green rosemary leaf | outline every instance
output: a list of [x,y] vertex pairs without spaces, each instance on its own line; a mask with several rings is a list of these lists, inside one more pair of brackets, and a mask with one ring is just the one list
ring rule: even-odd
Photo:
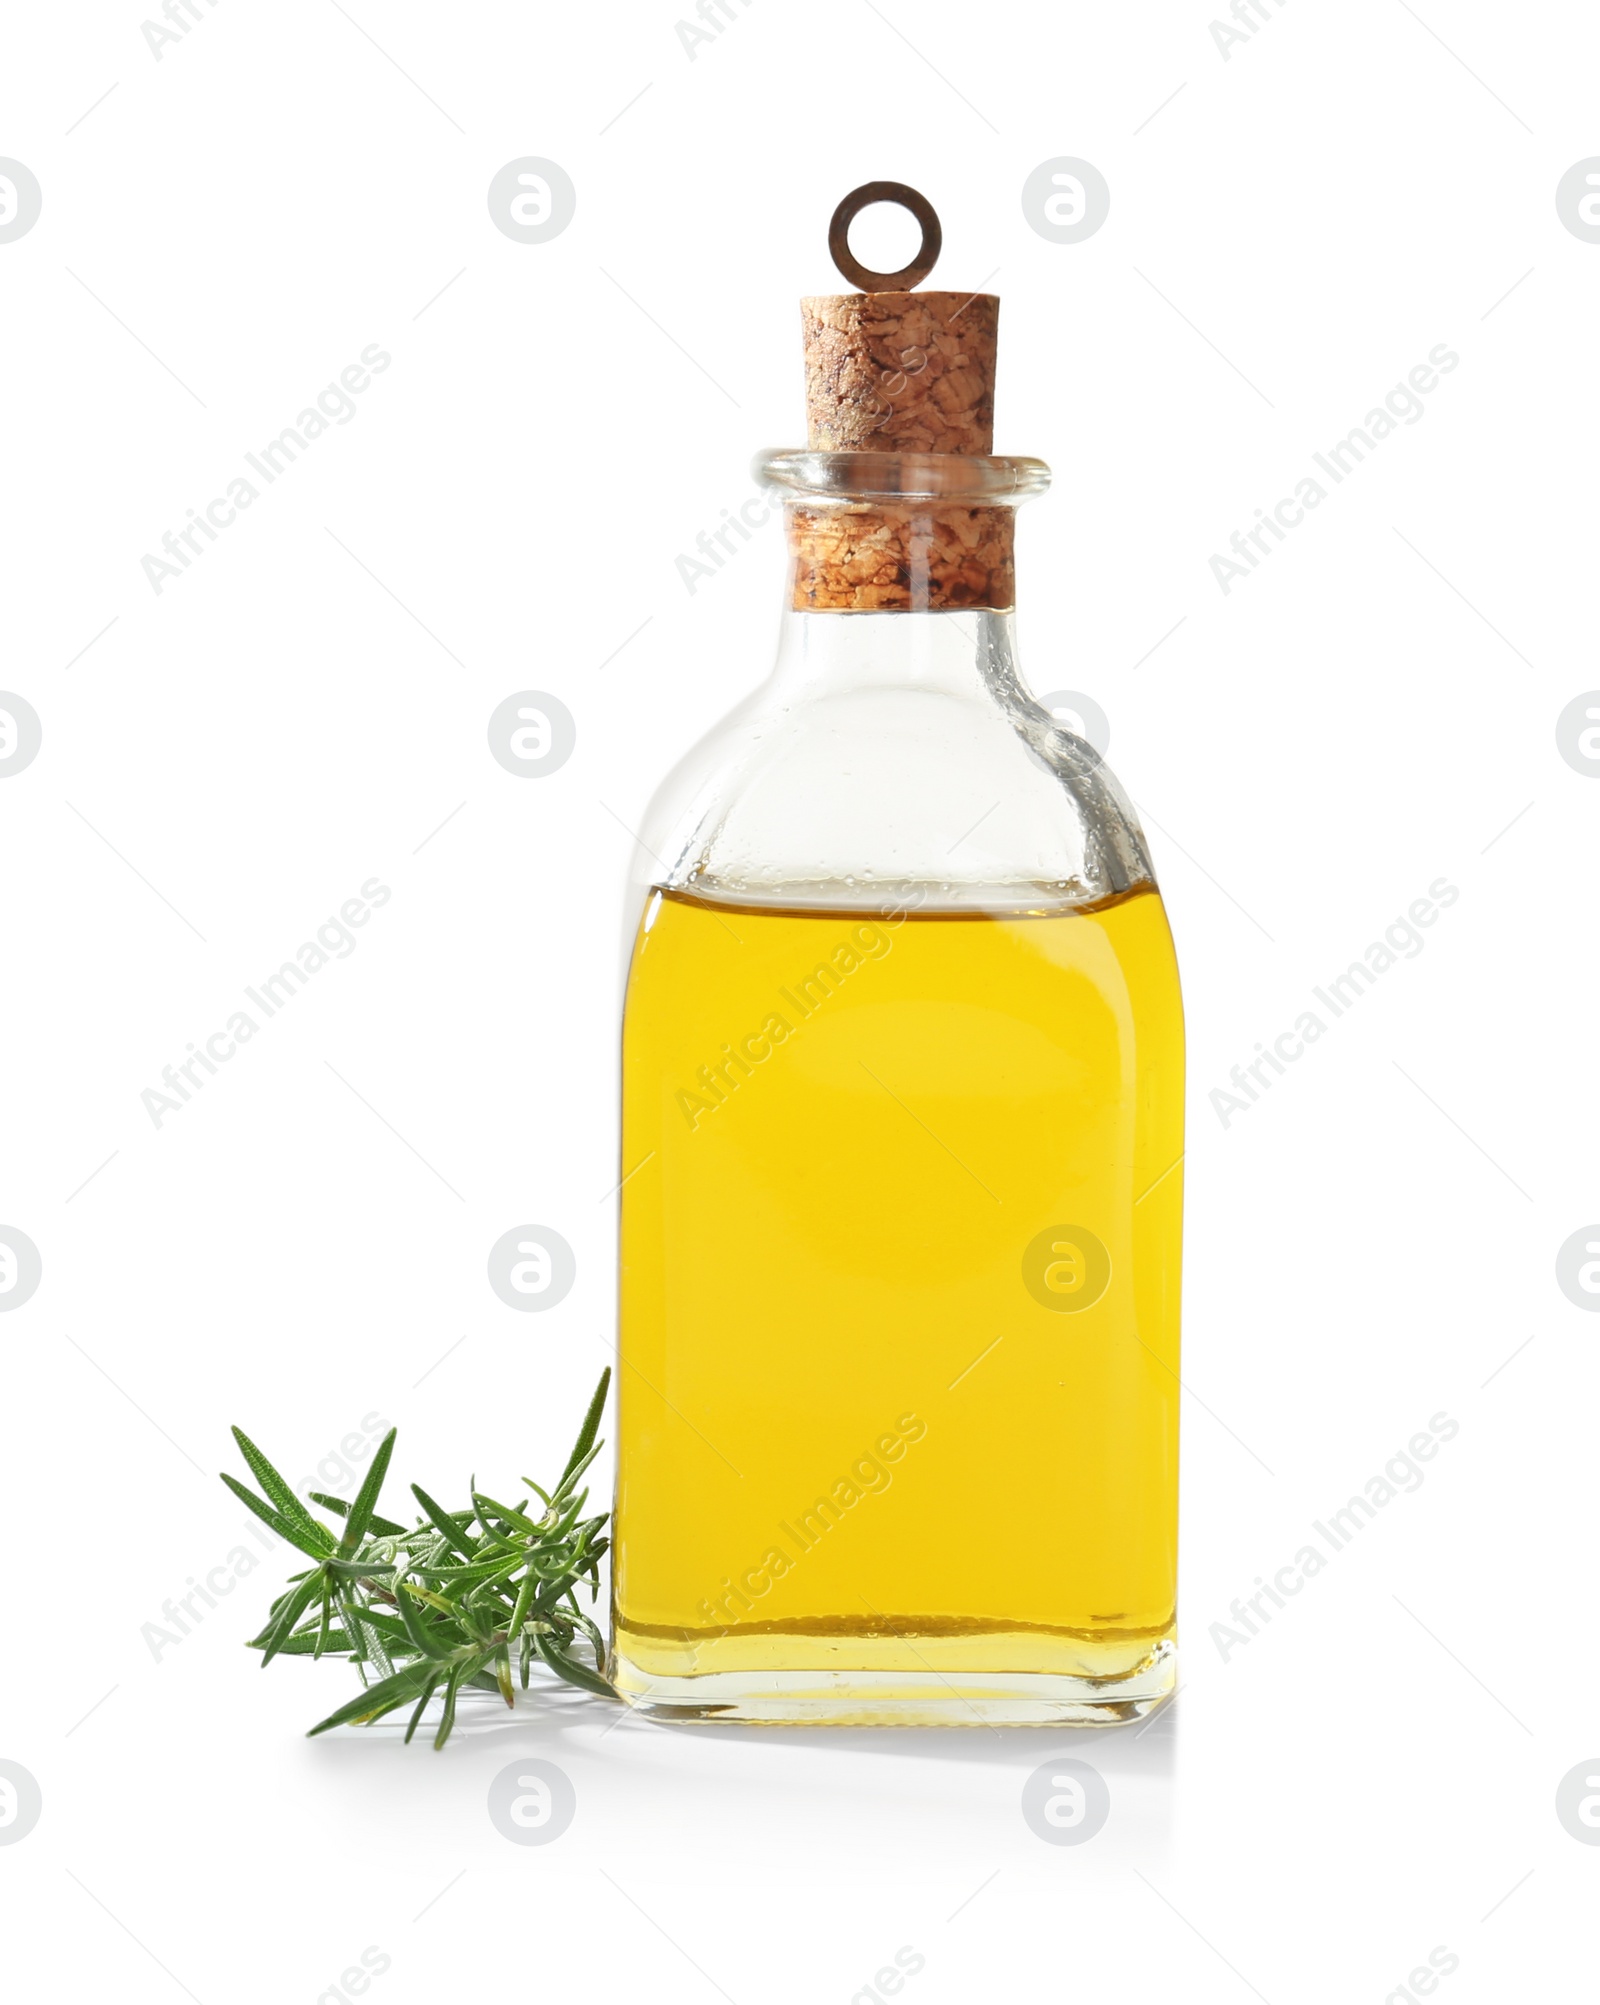
[[[502,1554],[520,1550],[510,1535],[499,1530],[492,1522],[492,1514],[487,1514],[475,1506],[473,1516],[480,1529],[481,1534],[478,1539],[476,1549],[481,1556],[485,1550],[491,1550]],[[476,1497],[477,1491],[471,1493]]]
[[576,1442],[557,1488],[559,1492],[595,1442],[611,1377],[611,1368],[607,1365],[602,1374],[587,1411]]
[[308,1576],[285,1600],[279,1613],[262,1637],[262,1668],[266,1667],[287,1641],[304,1613],[314,1599],[326,1589],[323,1578],[319,1571]]
[[[313,1656],[321,1630],[320,1620],[311,1626],[298,1630],[282,1644],[277,1654],[284,1656]],[[323,1656],[335,1656],[350,1649],[349,1639],[339,1626],[330,1628]],[[264,1647],[264,1638],[258,1637],[248,1642],[246,1648],[259,1649]]]
[[527,1549],[525,1548],[486,1564],[489,1569],[485,1574],[483,1584],[487,1587],[497,1587],[500,1582],[517,1570],[526,1557]]
[[355,1551],[369,1524],[392,1456],[397,1430],[392,1427],[378,1447],[351,1507],[339,1545],[340,1555],[347,1555]]
[[467,1667],[464,1663],[453,1669],[447,1677],[443,1710],[433,1743],[435,1750],[441,1749],[446,1743],[454,1726],[457,1696],[462,1682],[469,1674]]
[[369,1722],[412,1700],[439,1674],[432,1660],[420,1660],[405,1667],[380,1683],[365,1689],[309,1730],[307,1737],[315,1737],[337,1726],[354,1721]]
[[[350,1507],[349,1501],[332,1494],[312,1490],[309,1494],[311,1500],[333,1511],[343,1518],[348,1514]],[[375,1515],[369,1521],[369,1531],[385,1536],[402,1537],[407,1536],[406,1528],[388,1519]]]
[[530,1569],[525,1576],[518,1593],[508,1627],[509,1633],[513,1636],[519,1635],[523,1630],[538,1584],[538,1576]]
[[[322,1550],[331,1550],[333,1542],[328,1533],[305,1509],[291,1487],[257,1446],[235,1425],[231,1431],[247,1464],[267,1497],[283,1517],[298,1525],[308,1537],[327,1541]],[[302,1543],[302,1550],[311,1549]]]
[[264,1502],[229,1474],[223,1472],[221,1479],[240,1501],[282,1538],[318,1562],[333,1550],[333,1541],[323,1529],[310,1520],[306,1520],[321,1542],[316,1542],[293,1521]]
[[421,1584],[410,1580],[405,1580],[400,1583],[403,1594],[414,1597],[441,1612],[453,1618],[458,1618],[461,1612],[459,1605]]
[[420,1723],[425,1710],[439,1681],[439,1676],[435,1673],[424,1688],[409,1722],[404,1738],[404,1744],[409,1745]]
[[529,1556],[530,1567],[544,1580],[565,1579],[571,1574],[569,1555],[562,1549],[558,1548],[554,1550],[536,1551]]
[[566,1681],[585,1690],[613,1698],[617,1696],[614,1687],[600,1675],[591,1671],[567,1655],[541,1632],[536,1634],[536,1644],[545,1661]]
[[330,1576],[349,1581],[371,1580],[376,1581],[386,1581],[394,1575],[395,1569],[392,1565],[366,1560],[344,1558],[333,1556],[324,1561],[324,1566]]
[[[413,1648],[423,1656],[439,1659],[447,1657],[452,1647],[460,1642],[459,1636],[451,1636],[448,1641],[436,1635],[422,1619],[417,1608],[418,1596],[413,1592],[402,1591],[397,1598],[400,1620]],[[422,1590],[430,1604],[437,1604],[441,1599]],[[412,1582],[400,1581],[401,1589],[412,1589]],[[447,1625],[435,1625],[441,1629]],[[453,1621],[448,1627],[455,1628]]]
[[[390,1676],[395,1668],[386,1645],[384,1635],[368,1620],[368,1611],[359,1605],[350,1590],[341,1588],[341,1607],[344,1614],[346,1628],[359,1637],[380,1681]],[[409,1655],[409,1639],[404,1649]]]
[[317,1638],[313,1653],[314,1659],[320,1659],[323,1654],[331,1626],[332,1604],[333,1598],[330,1584],[325,1578],[322,1589],[320,1620],[319,1619]]
[[[475,1491],[472,1496],[481,1521],[485,1506],[502,1521],[503,1525],[530,1536],[538,1536],[539,1527],[520,1510],[505,1506],[493,1498]],[[503,1530],[500,1536],[508,1536]]]
[[559,1502],[569,1494],[572,1486],[600,1452],[603,1443],[597,1441],[574,1466],[569,1469],[562,1479],[553,1495],[552,1502]]
[[420,1485],[412,1483],[412,1491],[427,1517],[452,1549],[469,1560],[475,1557],[475,1549],[464,1533],[461,1525],[454,1516],[445,1512]]
[[426,1574],[431,1579],[461,1588],[475,1586],[495,1576],[514,1571],[526,1558],[525,1549],[517,1548],[507,1552],[493,1551],[488,1558],[457,1567],[426,1566],[419,1564],[418,1571]]
[[606,1654],[604,1639],[596,1624],[587,1616],[575,1609],[573,1619],[579,1628],[585,1633],[589,1640],[594,1653],[597,1667],[603,1667]]
[[411,1654],[412,1648],[411,1640],[403,1622],[381,1610],[368,1606],[361,1611],[361,1621],[366,1628],[375,1632],[382,1640],[391,1656]]

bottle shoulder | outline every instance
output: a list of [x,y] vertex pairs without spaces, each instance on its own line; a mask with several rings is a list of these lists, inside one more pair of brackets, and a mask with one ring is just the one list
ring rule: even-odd
[[[646,814],[638,871],[646,882],[719,902],[863,908],[909,892],[931,909],[1080,909],[1155,883],[1133,807],[1095,749],[1043,710],[1019,681],[1007,648],[972,618],[914,632],[857,630],[842,651],[838,632],[825,635],[827,648],[848,658],[812,675],[778,672],[707,735],[667,777]],[[874,640],[892,643],[873,659]]]

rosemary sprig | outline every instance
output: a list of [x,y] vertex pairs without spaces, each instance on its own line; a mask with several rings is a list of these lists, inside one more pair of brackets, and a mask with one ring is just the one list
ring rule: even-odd
[[[412,1531],[376,1513],[397,1431],[383,1438],[353,1502],[315,1491],[310,1497],[343,1522],[327,1525],[310,1513],[270,1461],[237,1426],[232,1434],[263,1496],[225,1473],[220,1480],[265,1523],[312,1561],[273,1603],[265,1627],[248,1645],[261,1651],[263,1667],[276,1656],[348,1656],[359,1669],[366,1689],[308,1731],[313,1736],[345,1723],[369,1723],[407,1704],[414,1707],[405,1737],[409,1744],[433,1695],[444,1695],[434,1748],[448,1741],[463,1685],[499,1691],[508,1706],[514,1704],[514,1671],[526,1690],[535,1656],[568,1683],[615,1698],[604,1673],[605,1643],[593,1619],[579,1608],[577,1588],[587,1581],[591,1605],[597,1596],[607,1514],[583,1515],[589,1492],[577,1485],[603,1444],[596,1438],[611,1374],[603,1373],[564,1471],[551,1492],[523,1477],[533,1497],[509,1506],[471,1487],[471,1508],[447,1512],[418,1484],[411,1487],[423,1514]],[[575,1654],[581,1638],[590,1648],[593,1670]]]

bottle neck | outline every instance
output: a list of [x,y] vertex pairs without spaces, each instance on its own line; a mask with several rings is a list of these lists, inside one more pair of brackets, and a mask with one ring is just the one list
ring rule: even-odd
[[893,613],[908,614],[969,610],[1008,611],[1015,605],[1014,510],[1006,505],[962,506],[944,502],[876,502],[870,505],[814,504],[796,499],[785,507],[790,562],[790,603],[794,609],[821,614]]
[[1015,605],[1014,514],[1017,504],[1047,489],[1050,470],[1036,459],[865,450],[777,451],[759,455],[756,477],[783,497],[791,563],[788,602],[795,610],[824,615],[1007,612]]
[[1008,712],[1030,701],[1018,673],[1013,613],[1008,609],[968,608],[903,611],[822,612],[790,602],[783,611],[771,690],[780,702],[913,691],[985,705],[997,702]]

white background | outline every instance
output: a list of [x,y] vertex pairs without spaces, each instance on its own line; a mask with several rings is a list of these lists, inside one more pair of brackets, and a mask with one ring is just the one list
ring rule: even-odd
[[[1517,13],[1476,0],[1285,5],[1223,60],[1202,4],[1039,8],[753,0],[691,61],[667,3],[558,8],[222,0],[156,61],[131,3],[7,8],[0,148],[39,177],[42,219],[1,253],[3,685],[40,712],[42,753],[1,787],[7,1065],[0,1217],[41,1247],[43,1285],[0,1323],[6,1573],[0,1753],[38,1778],[44,1817],[0,1858],[5,1970],[20,1996],[311,2005],[376,1945],[383,2003],[552,1990],[844,2005],[906,1944],[926,1959],[907,1999],[1102,1995],[1379,2004],[1440,1944],[1460,1960],[1439,1997],[1593,1997],[1582,1923],[1600,1861],[1556,1820],[1556,1783],[1599,1750],[1592,1528],[1597,1324],[1556,1289],[1556,1248],[1596,1216],[1592,855],[1600,786],[1557,756],[1556,715],[1600,679],[1593,639],[1599,251],[1560,226],[1556,181],[1599,147],[1600,20],[1577,3]],[[691,596],[674,560],[748,495],[751,452],[802,439],[797,295],[841,289],[824,250],[833,203],[876,176],[921,186],[945,219],[940,285],[1003,296],[998,448],[1050,459],[1058,485],[1021,525],[1022,651],[1034,688],[1089,691],[1112,719],[1111,761],[1145,813],[1184,968],[1191,1045],[1181,1697],[1139,1733],[791,1733],[643,1726],[575,1693],[476,1709],[443,1755],[379,1732],[303,1740],[353,1674],[246,1655],[278,1573],[262,1568],[157,1659],[142,1629],[238,1543],[243,1515],[216,1482],[237,1419],[298,1475],[371,1413],[400,1427],[391,1496],[557,1467],[611,1332],[616,1020],[628,831],[668,764],[767,669],[782,581],[772,528]],[[158,1130],[139,1098],[373,875],[394,894],[339,959]],[[1207,1098],[1441,875],[1460,901],[1259,1103],[1224,1127]],[[357,407],[157,596],[140,563],[372,342],[394,358]],[[1439,1411],[1460,1434],[1267,1629],[1224,1661],[1208,1631]],[[1208,564],[1441,342],[1462,359],[1398,432],[1227,596]],[[1107,1828],[1085,1847],[1047,1848],[1019,1815],[1023,1778],[1062,1751],[1095,1763],[1113,1792]],[[526,688],[557,693],[578,719],[576,755],[547,779],[513,778],[487,754],[488,713]],[[488,1245],[535,1220],[577,1249],[578,1285],[546,1316],[504,1308],[484,1280]],[[485,1814],[489,1778],[533,1752],[571,1776],[578,1816],[549,1848],[510,1846]],[[515,244],[489,221],[489,178],[520,155],[553,157],[577,185],[577,220],[550,244]],[[1082,245],[1047,243],[1021,212],[1024,178],[1059,154],[1092,160],[1112,187],[1110,221]]]

